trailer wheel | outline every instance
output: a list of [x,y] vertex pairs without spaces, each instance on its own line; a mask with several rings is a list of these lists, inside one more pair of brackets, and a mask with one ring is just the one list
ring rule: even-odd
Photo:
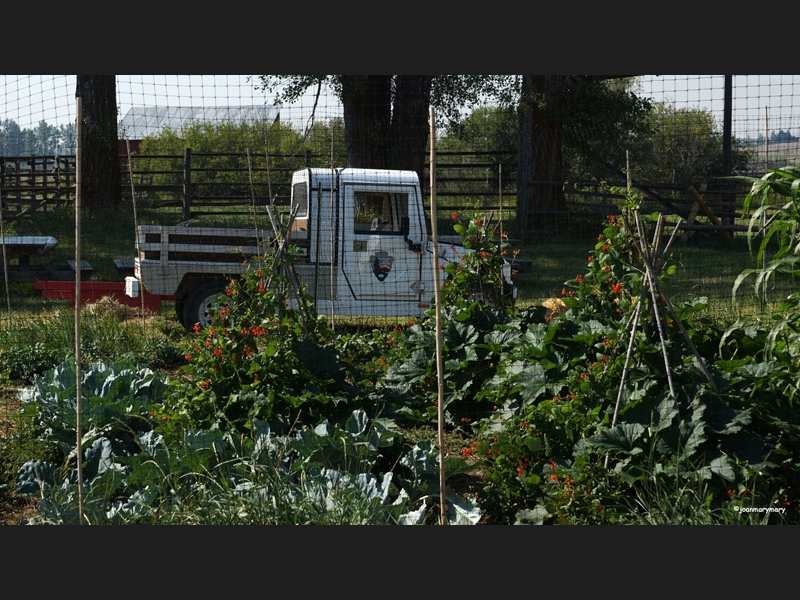
[[185,302],[183,309],[183,318],[182,323],[187,330],[191,330],[197,322],[202,327],[211,322],[211,313],[226,306],[231,306],[230,300],[221,304],[217,301],[220,294],[223,294],[228,284],[224,281],[219,280],[206,283],[198,287],[191,292]]
[[188,329],[184,322],[184,313],[186,301],[185,295],[175,299],[175,311],[179,322],[183,327]]

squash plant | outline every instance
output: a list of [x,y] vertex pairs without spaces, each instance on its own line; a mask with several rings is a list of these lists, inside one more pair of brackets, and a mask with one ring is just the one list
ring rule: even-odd
[[[514,343],[501,350],[491,377],[482,382],[477,396],[497,408],[492,417],[480,423],[480,437],[464,454],[476,457],[484,470],[484,487],[479,496],[483,511],[496,522],[637,522],[637,499],[644,489],[673,490],[704,490],[702,500],[709,510],[733,514],[732,506],[750,505],[780,508],[797,518],[798,419],[789,408],[790,397],[768,380],[780,367],[756,352],[745,357],[715,354],[725,333],[701,318],[704,299],[687,302],[676,312],[695,348],[702,348],[715,385],[710,384],[694,352],[674,320],[667,323],[668,342],[663,345],[657,331],[652,304],[639,294],[643,277],[631,236],[619,219],[611,215],[587,262],[587,272],[564,284],[563,298],[570,310],[545,323],[523,310],[516,313]],[[630,334],[631,312],[640,300],[646,303],[640,328]],[[749,336],[730,333],[728,339],[747,347]],[[622,393],[618,420],[611,426],[617,394]],[[756,346],[766,333],[750,331]],[[629,350],[634,360],[625,374],[625,357]],[[665,278],[677,272],[668,266],[662,272]]]

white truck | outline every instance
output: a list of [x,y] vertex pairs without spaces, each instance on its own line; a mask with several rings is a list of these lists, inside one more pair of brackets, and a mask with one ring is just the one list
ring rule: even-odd
[[[432,257],[433,247],[428,234],[422,194],[417,173],[408,171],[343,168],[333,169],[307,168],[293,173],[291,193],[291,208],[294,215],[289,242],[299,247],[301,254],[295,257],[295,270],[314,300],[317,312],[344,315],[385,316],[419,316],[431,307],[434,290]],[[250,266],[241,259],[266,251],[264,243],[274,236],[269,230],[194,227],[138,226],[138,255],[134,261],[134,278],[128,278],[127,295],[136,295],[141,284],[151,295],[174,296],[178,318],[187,330],[197,323],[207,322],[229,280],[242,274]],[[456,248],[452,239],[439,243],[438,255],[441,264],[459,259],[466,249]],[[504,293],[515,294],[509,266],[505,272]]]

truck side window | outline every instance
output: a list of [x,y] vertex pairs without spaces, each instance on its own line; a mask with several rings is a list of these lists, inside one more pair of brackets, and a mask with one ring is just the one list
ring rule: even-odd
[[354,233],[387,234],[396,234],[401,232],[401,217],[408,214],[408,193],[388,193],[360,192],[356,191],[355,196],[354,219]]
[[308,216],[308,190],[306,181],[294,184],[292,191],[292,207],[299,206],[296,216],[298,218],[303,218]]

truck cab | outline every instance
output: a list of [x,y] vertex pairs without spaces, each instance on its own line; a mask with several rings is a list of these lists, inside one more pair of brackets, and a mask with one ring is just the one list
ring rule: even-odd
[[293,173],[291,205],[296,214],[291,234],[292,242],[303,247],[304,256],[295,265],[321,312],[335,311],[342,314],[395,316],[418,315],[430,307],[433,285],[430,257],[424,250],[427,240],[423,200],[416,172],[344,168],[338,169],[309,169]]

